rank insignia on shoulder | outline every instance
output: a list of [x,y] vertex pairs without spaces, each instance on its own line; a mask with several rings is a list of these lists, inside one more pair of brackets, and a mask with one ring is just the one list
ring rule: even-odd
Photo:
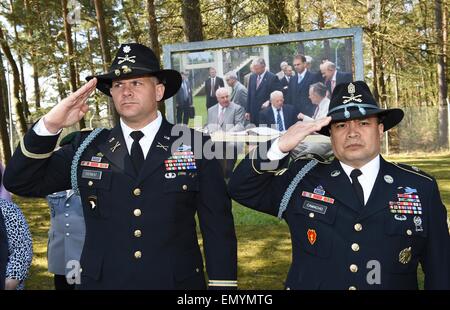
[[312,246],[316,241],[317,237],[317,234],[315,230],[313,229],[308,229],[307,234],[308,241],[309,241]]

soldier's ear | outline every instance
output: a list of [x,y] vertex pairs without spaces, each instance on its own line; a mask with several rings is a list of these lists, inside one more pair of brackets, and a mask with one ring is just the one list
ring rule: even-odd
[[164,84],[160,83],[155,86],[155,93],[156,101],[161,101],[162,97],[163,98],[165,90],[165,88]]
[[379,123],[378,126],[379,133],[380,137],[380,141],[383,137],[384,129],[384,125],[383,123]]

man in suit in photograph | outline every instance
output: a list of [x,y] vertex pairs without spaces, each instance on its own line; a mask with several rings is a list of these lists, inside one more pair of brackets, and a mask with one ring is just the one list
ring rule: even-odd
[[296,117],[297,114],[293,106],[284,104],[284,99],[282,91],[273,91],[270,96],[270,106],[260,111],[260,125],[266,125],[269,127],[275,128],[281,132],[286,130],[298,121]]
[[277,76],[269,71],[266,71],[266,64],[265,59],[261,57],[256,59],[252,61],[253,72],[250,77],[249,82],[248,92],[247,109],[246,118],[249,119],[252,124],[259,125],[259,113],[263,104],[268,103],[270,95],[273,91],[282,89],[281,84]]
[[297,112],[298,113],[302,113],[306,115],[311,117],[314,113],[315,107],[311,102],[309,98],[309,86],[317,81],[317,77],[307,69],[307,65],[305,55],[299,54],[294,57],[293,62],[294,66],[295,74],[290,80],[288,88],[288,92],[287,103],[295,107]]
[[[208,113],[207,128],[209,133],[213,133],[217,131],[234,132],[244,130],[244,108],[237,104],[229,100],[229,91],[225,88],[220,88],[215,92],[219,103],[208,109]],[[224,143],[222,146],[224,151],[223,155],[223,159],[219,159],[219,163],[221,164],[225,178],[228,179],[231,175],[237,156],[236,152],[242,145],[231,143]]]
[[193,105],[193,98],[191,85],[188,78],[189,75],[186,71],[181,73],[182,78],[182,82],[181,86],[176,95],[176,102],[177,120],[177,124],[188,124],[189,118],[189,111]]
[[284,76],[280,79],[280,82],[282,86],[282,90],[284,97],[287,97],[288,93],[288,88],[291,77],[292,79],[293,70],[292,66],[289,65],[285,67],[284,74],[285,72]]
[[209,71],[209,77],[205,82],[206,105],[207,109],[208,109],[218,102],[215,93],[218,88],[223,87],[224,87],[224,80],[216,75],[217,73],[215,68],[210,66]]
[[328,90],[328,97],[330,98],[333,91],[336,85],[343,83],[348,83],[352,81],[353,79],[352,74],[349,72],[342,72],[337,70],[336,66],[333,62],[329,61],[326,61],[320,66],[321,72]]
[[248,93],[247,89],[243,84],[238,81],[237,74],[233,71],[229,71],[225,76],[225,80],[228,86],[232,88],[231,94],[230,97],[230,101],[243,107],[246,112],[247,109],[247,99]]

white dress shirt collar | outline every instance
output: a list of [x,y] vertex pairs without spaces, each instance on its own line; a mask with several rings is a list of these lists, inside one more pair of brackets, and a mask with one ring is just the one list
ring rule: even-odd
[[[146,158],[153,141],[157,133],[161,126],[162,122],[162,116],[160,112],[161,111],[157,111],[157,118],[139,130],[143,132],[144,135],[139,142],[144,154],[144,158]],[[124,137],[129,155],[131,152],[131,148],[133,141],[130,135],[131,132],[136,130],[126,125],[120,117],[120,124]]]
[[[380,167],[380,157],[378,154],[377,156],[359,169],[363,173],[357,178],[363,188],[364,196],[364,203],[366,204],[369,198],[378,174]],[[351,182],[350,173],[356,168],[350,167],[352,166],[347,165],[340,161],[341,166]]]

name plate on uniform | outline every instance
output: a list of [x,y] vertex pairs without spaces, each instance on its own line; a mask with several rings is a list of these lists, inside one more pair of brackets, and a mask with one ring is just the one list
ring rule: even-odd
[[83,171],[82,169],[82,178],[92,179],[101,180],[102,176],[102,171],[88,170],[84,169]]
[[303,203],[303,208],[311,211],[320,213],[321,214],[325,214],[327,210],[328,207],[325,205],[321,205],[316,203],[310,202],[312,201],[305,200],[304,205]]

